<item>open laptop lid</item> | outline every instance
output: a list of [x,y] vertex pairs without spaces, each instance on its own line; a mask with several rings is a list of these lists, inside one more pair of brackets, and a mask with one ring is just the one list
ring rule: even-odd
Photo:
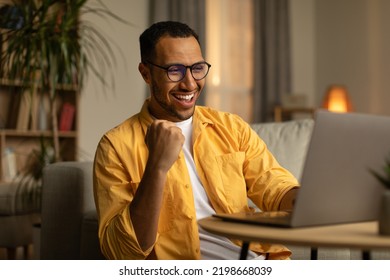
[[372,175],[369,171],[370,168],[378,171],[382,170],[385,158],[390,155],[390,117],[352,113],[333,113],[326,111],[318,110],[315,117],[315,124],[304,167],[301,182],[301,188],[294,207],[291,224],[292,227],[365,221],[377,219],[381,193],[383,192],[383,188]]

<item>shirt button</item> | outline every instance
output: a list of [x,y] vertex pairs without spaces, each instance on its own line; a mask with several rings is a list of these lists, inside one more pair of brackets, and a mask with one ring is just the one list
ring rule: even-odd
[[190,186],[187,184],[185,186],[186,189],[189,189]]

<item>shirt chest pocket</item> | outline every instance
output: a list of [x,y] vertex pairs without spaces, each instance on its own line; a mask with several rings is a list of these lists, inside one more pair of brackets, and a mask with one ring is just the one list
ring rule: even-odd
[[223,191],[225,195],[227,202],[232,206],[238,211],[240,211],[247,206],[247,202],[246,185],[244,176],[243,171],[243,166],[245,158],[245,153],[241,152],[237,152],[235,153],[225,154],[216,157],[218,168],[219,176],[221,177],[221,181],[223,185]]

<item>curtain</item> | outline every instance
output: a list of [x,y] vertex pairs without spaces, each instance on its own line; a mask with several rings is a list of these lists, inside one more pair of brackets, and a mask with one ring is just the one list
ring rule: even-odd
[[[201,44],[203,55],[206,56],[206,48],[205,50],[206,42],[206,29],[205,25],[206,21],[205,16],[205,0],[150,0],[150,24],[160,21],[164,21],[168,20],[179,21],[187,24],[193,29],[194,29],[199,36],[199,40]],[[205,105],[205,90],[204,90],[200,97],[198,101],[198,105]]]
[[275,106],[280,104],[282,95],[291,93],[290,60],[289,15],[288,0],[254,0],[254,76],[253,103],[253,122],[264,122],[273,120],[273,111]]

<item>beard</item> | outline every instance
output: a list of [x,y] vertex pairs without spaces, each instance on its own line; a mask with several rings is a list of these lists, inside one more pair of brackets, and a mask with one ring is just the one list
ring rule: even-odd
[[[189,114],[188,111],[184,113],[179,112],[173,105],[169,103],[163,92],[158,85],[154,80],[152,80],[151,89],[151,94],[154,98],[162,110],[167,114],[177,120],[182,121],[189,119],[193,115],[195,108],[195,106],[193,107],[191,112]],[[199,92],[199,87],[198,90]]]

